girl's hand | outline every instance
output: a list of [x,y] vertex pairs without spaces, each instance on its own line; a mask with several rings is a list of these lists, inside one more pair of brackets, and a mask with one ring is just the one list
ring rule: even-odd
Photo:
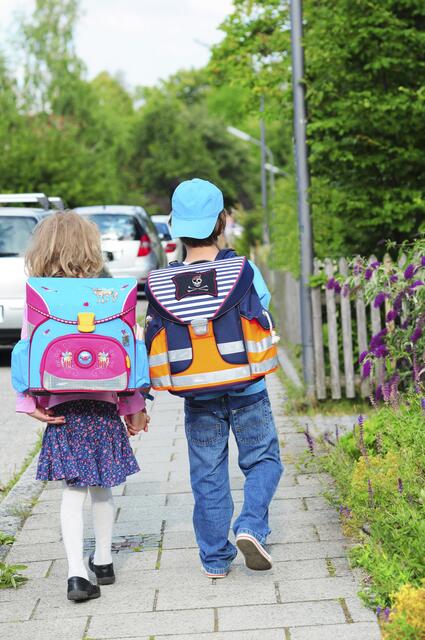
[[147,414],[145,409],[133,414],[124,416],[124,420],[126,425],[129,436],[133,436],[138,434],[141,431],[147,432],[150,418]]
[[34,412],[26,414],[42,422],[50,424],[64,424],[66,421],[64,416],[57,416],[53,415],[51,410],[47,409],[37,406]]

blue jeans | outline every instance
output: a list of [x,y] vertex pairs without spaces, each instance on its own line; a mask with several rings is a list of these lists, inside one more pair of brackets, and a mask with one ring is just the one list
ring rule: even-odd
[[208,572],[218,574],[227,571],[237,552],[236,547],[228,540],[228,536],[234,508],[230,487],[228,467],[228,441],[231,428],[237,442],[239,467],[245,475],[244,496],[242,511],[234,523],[233,528],[235,535],[248,532],[263,544],[270,532],[268,520],[269,506],[279,482],[283,469],[280,458],[279,445],[267,390],[248,396],[233,396],[225,395],[218,398],[203,400],[189,398],[185,400],[185,426],[188,443],[191,483],[195,502],[193,522],[202,564]]

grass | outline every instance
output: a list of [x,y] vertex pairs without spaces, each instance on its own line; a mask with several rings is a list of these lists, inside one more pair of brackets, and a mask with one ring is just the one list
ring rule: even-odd
[[33,458],[37,455],[41,448],[43,433],[41,429],[38,433],[37,440],[35,444],[25,458],[20,468],[11,478],[6,485],[1,486],[0,491],[0,498],[4,499],[6,496],[16,484],[20,478],[32,462]]
[[309,398],[306,393],[304,387],[299,388],[287,377],[280,367],[278,374],[286,392],[285,405],[285,412],[289,415],[306,415],[313,416],[318,414],[332,416],[353,415],[368,413],[370,410],[370,405],[368,400],[357,398],[352,400],[348,399],[334,400],[330,399],[322,400],[318,400],[314,398]]
[[0,562],[0,589],[11,588],[17,589],[20,586],[26,582],[28,578],[19,573],[19,572],[28,568],[24,565],[10,565],[6,563]]
[[13,535],[7,534],[4,532],[0,531],[0,546],[6,546],[14,544],[15,538]]

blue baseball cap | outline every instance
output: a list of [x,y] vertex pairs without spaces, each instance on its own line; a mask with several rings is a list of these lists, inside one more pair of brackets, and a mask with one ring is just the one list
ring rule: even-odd
[[224,202],[223,195],[220,189],[210,182],[197,178],[182,182],[175,190],[172,197],[172,212],[171,229],[173,237],[187,237],[199,239],[207,238],[213,231],[219,215],[224,210]]

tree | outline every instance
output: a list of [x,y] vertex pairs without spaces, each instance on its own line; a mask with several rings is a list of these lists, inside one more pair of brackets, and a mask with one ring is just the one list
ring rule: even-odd
[[[424,44],[425,6],[421,0],[371,0],[366,4],[361,0],[304,0],[306,73],[308,112],[308,137],[311,173],[311,195],[316,254],[320,256],[359,252],[383,251],[382,239],[390,238],[398,242],[415,236],[419,228],[424,228],[425,212],[423,193],[425,157],[424,79],[425,75]],[[242,85],[252,95],[245,112],[253,114],[259,94],[266,96],[266,119],[277,120],[286,132],[291,121],[290,48],[287,3],[280,0],[234,0],[234,12],[223,22],[224,40],[215,48],[210,68],[217,81]],[[287,182],[288,191],[279,194],[279,199],[291,199],[292,185]],[[276,219],[285,214],[279,204],[276,208]],[[290,158],[289,144],[284,141],[286,159]],[[273,149],[279,140],[273,136],[269,140]]]
[[135,147],[132,163],[134,174],[134,188],[138,180],[152,201],[162,207],[168,208],[170,192],[179,181],[196,176],[216,182],[224,191],[226,204],[232,204],[238,201],[248,204],[252,203],[258,182],[251,158],[245,145],[228,134],[226,128],[227,124],[217,116],[209,114],[206,98],[211,89],[198,72],[185,72],[172,77],[158,88],[139,90],[139,97],[143,96],[144,102],[135,119],[133,136]]
[[305,35],[311,176],[316,241],[322,255],[330,245],[335,253],[374,252],[386,237],[399,242],[415,235],[425,219],[423,188],[425,173],[425,69],[424,48],[425,6],[421,0],[370,0],[366,5],[358,0],[323,0],[319,3],[307,0],[304,7],[307,26]]

